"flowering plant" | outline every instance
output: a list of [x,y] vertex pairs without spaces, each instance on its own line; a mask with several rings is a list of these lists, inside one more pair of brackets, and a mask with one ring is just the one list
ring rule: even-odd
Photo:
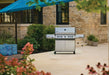
[[[98,70],[97,71],[92,67],[89,65],[88,64],[86,69],[88,70],[88,75],[109,75],[109,65],[108,67],[106,63],[105,62],[102,66],[100,62],[98,62],[98,64],[96,66]],[[80,75],[85,75],[83,73]]]
[[[24,59],[20,60],[16,59],[18,58],[12,58],[12,59],[8,61],[7,59],[8,58],[0,54],[0,75],[51,75],[51,73],[47,72],[46,74],[44,71],[38,72],[40,71],[37,71],[35,67],[35,66],[31,63],[35,60],[28,57],[33,51],[34,51],[33,46],[33,44],[30,44],[29,42],[24,46],[25,47],[21,49],[24,50],[20,53],[24,56],[21,57]],[[28,61],[27,59],[28,58]]]

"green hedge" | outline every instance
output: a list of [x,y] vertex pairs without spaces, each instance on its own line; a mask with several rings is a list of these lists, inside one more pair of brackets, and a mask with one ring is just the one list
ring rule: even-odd
[[44,50],[50,50],[48,51],[53,50],[55,49],[55,39],[46,39],[46,34],[54,34],[55,32],[55,27],[52,25],[48,25],[50,26],[46,26],[46,27],[43,32],[44,32],[43,47]]
[[45,27],[45,25],[39,24],[32,24],[34,25],[30,25],[28,28],[28,33],[27,31],[28,36],[33,37],[31,38],[35,38],[35,39],[38,43],[40,46],[39,45],[38,49],[42,49],[43,43],[43,35],[44,37],[43,31]]
[[48,50],[54,50],[55,45],[54,47],[55,43],[54,39],[46,39],[46,34],[54,34],[54,30],[55,32],[54,28],[56,28],[52,25],[48,26],[40,24],[32,24],[34,25],[30,25],[28,28],[28,33],[27,31],[28,36],[33,37],[31,38],[35,38],[35,39],[38,43],[39,45],[38,50],[39,52],[43,50],[43,51]]
[[14,44],[15,42],[15,38],[9,33],[10,32],[4,31],[0,34],[0,44],[4,44],[5,43],[10,44]]

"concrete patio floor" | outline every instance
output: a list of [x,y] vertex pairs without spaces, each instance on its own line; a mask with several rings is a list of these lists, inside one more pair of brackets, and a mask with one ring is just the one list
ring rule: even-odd
[[86,66],[88,64],[95,67],[95,65],[99,62],[104,63],[108,63],[108,44],[99,44],[98,47],[90,46],[78,47],[76,50],[76,54],[65,54],[67,53],[61,54],[63,53],[57,54],[56,55],[52,52],[54,51],[49,52],[34,54],[33,53],[30,57],[35,59],[36,60],[32,63],[36,65],[37,70],[41,71],[42,70],[46,72],[51,72],[52,75],[81,75],[79,74],[84,73],[84,75],[87,75]]

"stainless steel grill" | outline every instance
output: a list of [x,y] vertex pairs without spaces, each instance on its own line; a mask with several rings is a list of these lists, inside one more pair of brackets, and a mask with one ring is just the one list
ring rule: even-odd
[[54,52],[56,55],[56,52],[73,52],[75,55],[75,47],[76,43],[75,45],[75,39],[78,38],[82,38],[85,36],[82,34],[77,34],[76,36],[76,31],[75,27],[56,27],[55,30],[55,34],[48,34],[45,36],[49,39],[55,39],[55,52]]

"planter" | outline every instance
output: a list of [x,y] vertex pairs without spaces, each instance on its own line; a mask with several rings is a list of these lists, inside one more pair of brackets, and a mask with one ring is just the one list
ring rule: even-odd
[[98,42],[93,42],[93,46],[98,46]]
[[93,45],[93,41],[88,41],[88,45],[92,46]]
[[17,54],[17,44],[4,44],[0,45],[0,54],[5,55],[3,56],[7,56]]

